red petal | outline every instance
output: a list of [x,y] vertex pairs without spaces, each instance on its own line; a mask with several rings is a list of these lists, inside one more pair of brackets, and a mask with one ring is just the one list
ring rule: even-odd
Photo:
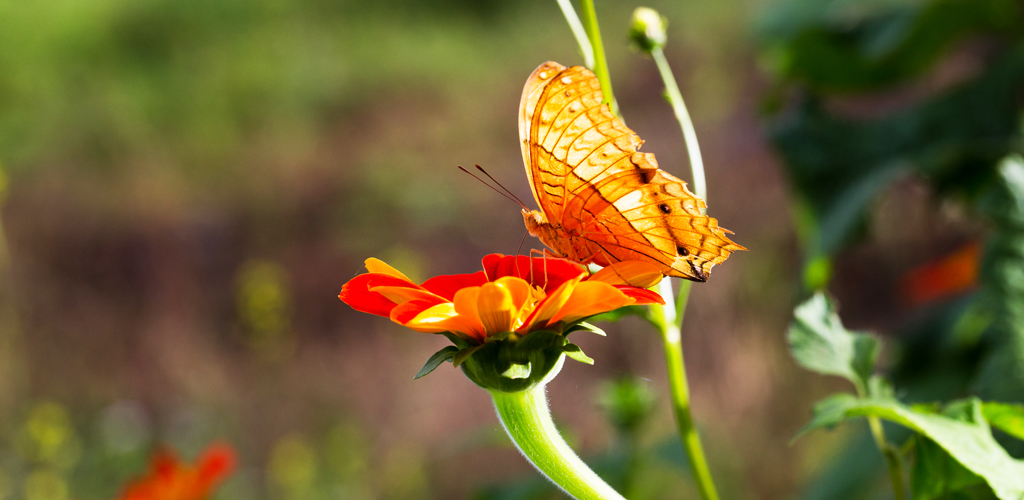
[[429,291],[450,301],[453,300],[454,296],[457,291],[467,287],[475,286],[479,286],[487,282],[487,278],[483,271],[470,274],[443,275],[432,278],[423,283],[422,287]]
[[200,480],[207,485],[211,485],[228,475],[235,467],[236,458],[234,450],[226,444],[220,443],[210,445],[199,460],[198,469]]
[[369,288],[376,286],[403,286],[416,287],[417,285],[391,275],[376,273],[366,273],[355,277],[344,285],[339,296],[342,301],[358,311],[388,317],[396,304],[379,293],[370,291]]
[[483,266],[489,280],[494,281],[501,277],[510,276],[521,278],[529,282],[534,286],[543,286],[546,292],[550,293],[567,281],[587,272],[584,267],[568,260],[548,257],[506,256],[499,254],[491,254],[484,257]]
[[623,285],[614,286],[628,296],[636,299],[635,305],[656,304],[664,305],[665,302],[662,296],[658,293],[651,290]]

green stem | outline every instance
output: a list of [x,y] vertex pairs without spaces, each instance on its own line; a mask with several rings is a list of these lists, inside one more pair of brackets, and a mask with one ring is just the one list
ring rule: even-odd
[[539,384],[527,390],[510,393],[490,391],[499,417],[507,433],[525,457],[544,475],[568,494],[580,500],[625,499],[585,464],[562,439],[551,417],[546,398],[544,384]]
[[899,453],[887,440],[884,433],[880,419],[877,417],[868,417],[869,426],[877,446],[882,453],[887,463],[890,478],[893,487],[895,500],[905,500],[905,495],[903,480],[902,462],[900,458]]
[[694,426],[690,406],[690,398],[685,368],[681,339],[681,326],[689,294],[691,283],[685,280],[681,287],[679,299],[674,302],[671,281],[666,277],[659,286],[659,290],[666,302],[665,306],[653,306],[657,325],[662,337],[666,359],[667,372],[677,427],[682,443],[688,455],[691,471],[702,499],[707,500],[718,500],[718,495],[699,436]]
[[585,63],[586,67],[594,69],[595,61],[593,48],[589,41],[587,33],[584,27],[571,4],[571,0],[556,0],[581,50]]
[[689,157],[694,186],[694,193],[706,202],[707,194],[703,162],[698,143],[695,129],[682,97],[675,79],[661,48],[656,46],[651,52],[665,85],[667,96],[682,130]]
[[608,66],[604,51],[593,0],[581,0],[581,8],[585,28],[591,44],[593,48],[594,60],[593,70],[599,81],[604,97],[603,103],[607,104],[615,115],[619,116],[619,108],[613,94]]
[[[691,469],[703,500],[717,500],[718,496],[699,437],[694,427],[690,409],[689,395],[682,350],[680,331],[691,285],[688,281],[682,285],[678,299],[673,301],[674,295],[671,282],[668,278],[661,281],[659,290],[666,302],[666,306],[650,306],[663,339],[673,402],[679,433],[689,458]],[[706,200],[706,193],[703,166],[694,129],[675,81],[662,54],[658,64],[669,93],[669,99],[684,131],[684,136],[690,156],[696,194]],[[619,113],[612,89],[606,60],[592,0],[581,0],[581,8],[589,40],[593,47],[595,62],[593,69],[601,85],[604,101],[618,117]]]
[[[694,427],[690,407],[689,394],[680,333],[692,285],[691,281],[682,281],[678,297],[674,296],[670,279],[665,278],[660,285],[660,291],[667,304],[662,307],[662,316],[659,326],[663,342],[674,410],[679,434],[688,455],[692,472],[703,500],[718,500],[718,496],[697,431]],[[681,127],[689,156],[695,194],[706,201],[707,197],[703,163],[694,127],[675,79],[661,48],[656,46],[651,52],[664,83],[669,102]]]
[[[877,447],[882,454],[886,462],[890,478],[894,492],[894,500],[905,500],[905,494],[903,480],[903,465],[899,450],[887,440],[881,421],[877,416],[868,416],[867,419],[871,433]],[[859,383],[855,385],[859,397],[864,398],[868,396],[868,389]]]

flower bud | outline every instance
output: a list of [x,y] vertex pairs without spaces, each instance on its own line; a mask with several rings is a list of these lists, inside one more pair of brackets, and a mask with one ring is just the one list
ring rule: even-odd
[[633,44],[640,50],[649,54],[655,49],[663,48],[667,39],[666,35],[667,20],[656,11],[650,8],[644,7],[638,7],[634,12],[630,22],[629,36]]

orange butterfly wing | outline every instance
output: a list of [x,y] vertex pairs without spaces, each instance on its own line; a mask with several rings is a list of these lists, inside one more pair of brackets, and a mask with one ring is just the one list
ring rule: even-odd
[[664,274],[705,282],[713,266],[726,260],[731,252],[746,249],[731,241],[715,219],[700,214],[706,204],[687,189],[685,182],[658,168],[654,155],[637,151],[643,141],[604,105],[599,82],[592,72],[580,65],[568,68],[548,61],[536,69],[527,81],[521,101],[519,123],[523,156],[533,193],[542,213],[531,212],[542,227],[530,229],[548,246],[572,260],[606,266],[614,262],[640,260],[657,264]]

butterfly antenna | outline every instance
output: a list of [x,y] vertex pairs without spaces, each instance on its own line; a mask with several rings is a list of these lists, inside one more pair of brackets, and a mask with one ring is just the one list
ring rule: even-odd
[[[485,181],[472,173],[465,168],[460,165],[459,164],[458,168],[476,179],[486,186],[502,195],[511,201],[515,203],[525,210],[529,210],[527,206],[521,201],[517,198],[500,190],[489,184]],[[505,189],[503,185],[501,189]]]
[[477,164],[475,165],[476,169],[483,173],[485,175],[498,186],[507,193],[519,203],[524,209],[528,209],[525,203],[521,200],[513,193],[499,182],[485,170],[481,166]]
[[[515,263],[517,276],[522,276],[519,266],[519,262],[518,258],[521,254],[521,250],[525,242],[526,238],[529,234],[528,230],[524,235],[518,248],[516,254]],[[532,268],[532,263],[531,266]]]

